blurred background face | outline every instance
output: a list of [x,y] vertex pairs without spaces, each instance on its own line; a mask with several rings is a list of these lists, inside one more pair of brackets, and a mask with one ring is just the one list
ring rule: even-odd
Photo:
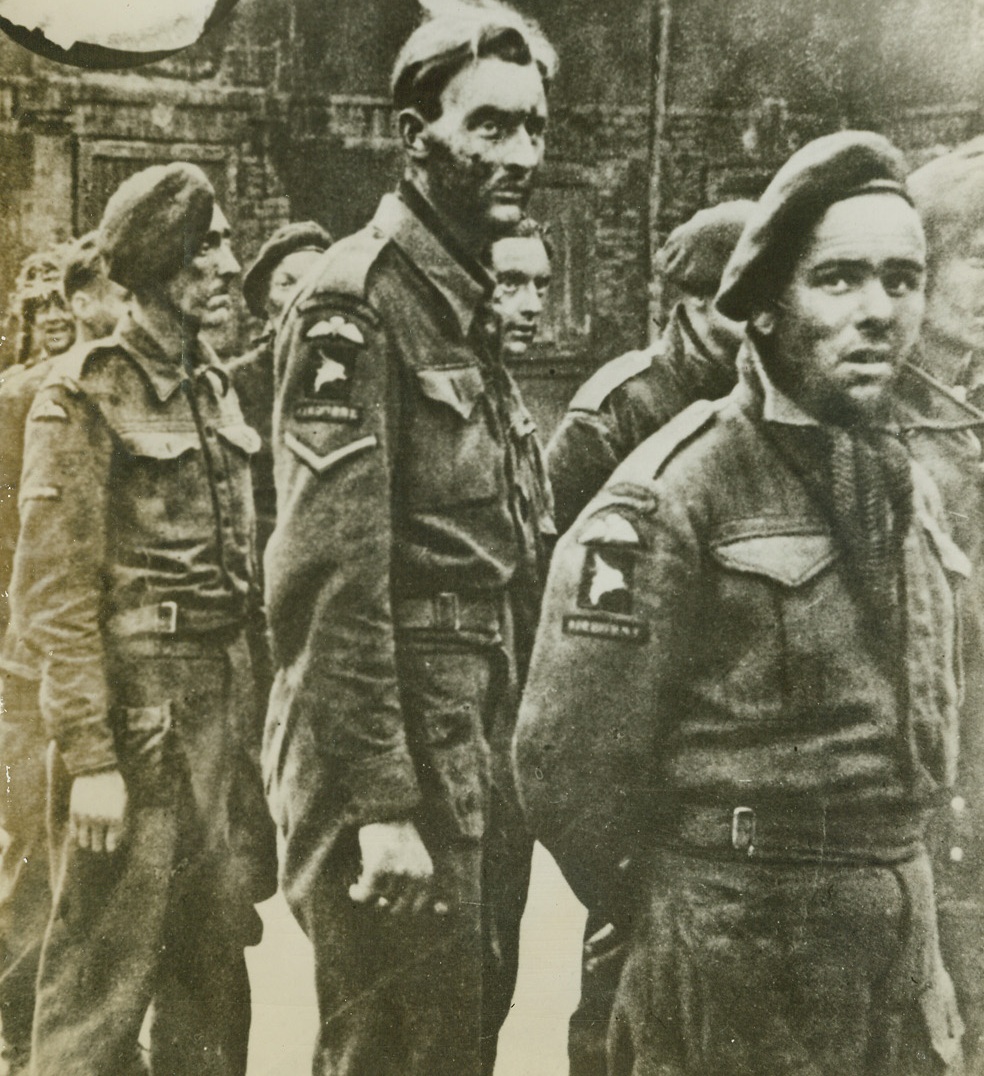
[[497,240],[491,248],[491,268],[496,281],[491,302],[503,353],[507,357],[520,358],[526,354],[535,338],[543,312],[545,295],[551,279],[550,261],[543,241],[536,237],[510,237]]
[[691,326],[702,341],[708,345],[708,349],[714,352],[725,353],[737,352],[744,337],[744,323],[733,321],[719,312],[714,304],[714,296],[700,296],[684,294],[681,300],[684,306]]
[[91,339],[97,339],[110,335],[126,310],[129,294],[124,288],[104,276],[100,276],[72,294],[70,301],[73,316],[87,337]]
[[273,322],[279,318],[299,283],[321,256],[321,252],[313,249],[295,251],[287,255],[275,268],[271,274],[265,309],[269,320]]
[[22,265],[19,273],[17,287],[37,290],[44,285],[56,284],[60,282],[62,270],[52,254],[41,252],[29,256]]
[[51,293],[40,301],[34,316],[34,331],[38,341],[48,355],[52,356],[64,353],[71,347],[75,340],[76,331],[74,322],[65,305],[64,301],[59,293]]
[[917,340],[924,308],[925,244],[920,218],[906,200],[891,194],[871,194],[848,199],[832,205],[812,229],[790,279],[772,311],[773,325],[763,324],[759,314],[753,319],[759,332],[771,338],[769,370],[781,388],[809,412],[827,421],[868,420],[881,413],[887,401],[887,391],[901,362],[908,357]]
[[164,284],[164,291],[171,304],[182,316],[195,325],[207,328],[215,328],[224,325],[230,317],[232,301],[230,291],[231,282],[241,269],[232,251],[230,226],[222,210],[215,205],[209,231],[196,255]]
[[[963,351],[984,350],[984,226],[966,236],[958,248],[946,252],[942,260],[934,266],[928,286],[926,302],[925,327],[932,335],[954,349]],[[944,380],[951,381],[944,371],[939,371]]]

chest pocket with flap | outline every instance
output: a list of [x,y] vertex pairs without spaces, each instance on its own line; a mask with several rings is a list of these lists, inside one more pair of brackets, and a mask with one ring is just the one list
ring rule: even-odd
[[781,533],[754,525],[711,542],[711,556],[720,570],[713,573],[717,614],[724,647],[747,656],[753,653],[755,662],[780,659],[782,648],[792,648],[802,656],[816,648],[823,652],[840,629],[856,615],[850,597],[838,573],[829,570],[839,559],[840,551],[830,534],[792,524]]
[[495,497],[502,486],[503,451],[493,434],[482,373],[477,366],[416,369],[413,374],[418,390],[404,409],[401,461],[402,487],[409,504],[422,508],[486,501]]
[[796,587],[807,583],[837,559],[838,551],[831,536],[827,534],[770,534],[749,536],[720,542],[712,546],[712,554],[719,565],[733,571],[764,577],[788,587]]

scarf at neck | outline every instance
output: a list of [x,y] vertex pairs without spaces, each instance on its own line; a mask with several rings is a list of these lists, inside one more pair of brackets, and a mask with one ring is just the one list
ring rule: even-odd
[[[794,424],[767,420],[764,424],[765,431],[804,484],[828,521],[845,561],[848,576],[865,609],[876,638],[884,641],[886,654],[898,654],[902,628],[901,610],[904,601],[902,545],[913,515],[913,490],[909,453],[894,433],[875,427]],[[764,397],[760,370],[754,384],[757,396]]]

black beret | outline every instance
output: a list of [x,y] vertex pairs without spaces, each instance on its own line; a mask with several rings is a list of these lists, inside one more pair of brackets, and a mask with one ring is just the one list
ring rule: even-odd
[[726,317],[745,322],[758,302],[773,300],[787,278],[806,235],[832,204],[863,193],[892,192],[909,200],[905,186],[906,164],[902,154],[884,136],[868,131],[842,131],[816,139],[795,152],[775,175],[755,207],[725,269],[715,303]]
[[153,166],[130,177],[121,184],[108,201],[99,228],[99,245],[105,258],[109,277],[124,287],[139,293],[149,285],[168,280],[197,253],[208,234],[213,214],[215,191],[204,173],[198,166],[185,162]]
[[658,266],[666,280],[685,291],[698,296],[714,296],[718,290],[724,269],[755,204],[749,200],[727,201],[698,211],[693,217],[673,230],[658,255]]
[[929,257],[931,261],[952,250],[966,236],[984,227],[984,136],[980,136],[925,164],[910,175],[907,184],[914,203],[922,218],[926,233]]
[[260,318],[265,316],[264,305],[271,276],[280,262],[289,255],[297,251],[307,249],[325,251],[333,244],[332,236],[322,227],[313,221],[287,223],[277,229],[264,243],[243,278],[242,288],[247,307],[254,316]]

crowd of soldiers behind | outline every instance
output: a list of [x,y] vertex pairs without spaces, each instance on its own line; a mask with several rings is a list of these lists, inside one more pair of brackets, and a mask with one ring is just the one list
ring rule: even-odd
[[128,178],[110,198],[97,232],[26,260],[15,287],[15,359],[0,384],[3,616],[1,752],[6,773],[0,868],[0,1024],[7,1071],[52,1076],[245,1074],[251,997],[243,953],[263,932],[254,906],[280,887],[314,949],[319,1022],[315,1076],[490,1076],[515,980],[534,837],[545,843],[588,911],[580,1003],[569,1024],[571,1076],[914,1076],[984,1072],[984,605],[980,589],[984,356],[984,138],[942,154],[912,174],[889,141],[871,132],[838,132],[798,149],[759,199],[704,208],[669,236],[658,260],[669,315],[654,344],[607,361],[578,390],[544,450],[514,376],[534,344],[552,274],[550,235],[525,213],[546,138],[547,92],[557,58],[536,27],[504,8],[473,8],[427,20],[400,52],[392,83],[407,168],[366,229],[337,241],[316,221],[287,223],[265,241],[242,278],[243,300],[262,330],[246,355],[221,361],[206,339],[228,320],[239,269],[232,232],[206,176],[192,164],[155,166]]

